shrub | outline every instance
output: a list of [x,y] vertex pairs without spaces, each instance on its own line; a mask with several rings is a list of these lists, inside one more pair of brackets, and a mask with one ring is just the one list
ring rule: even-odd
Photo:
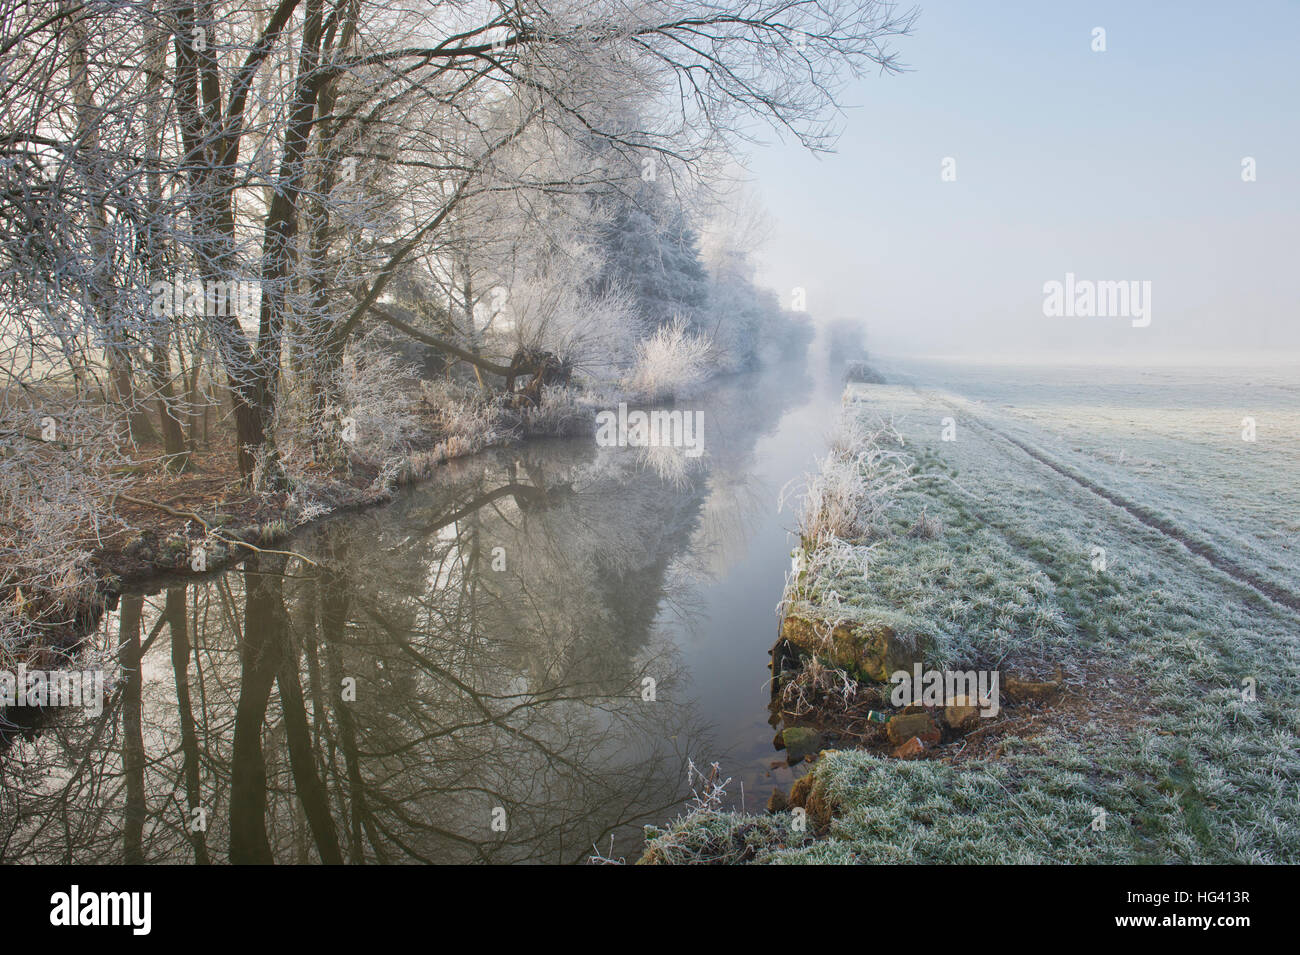
[[659,401],[687,396],[708,377],[707,359],[712,345],[707,337],[690,332],[686,320],[676,318],[639,343],[636,352],[636,361],[627,382],[628,389],[648,401]]

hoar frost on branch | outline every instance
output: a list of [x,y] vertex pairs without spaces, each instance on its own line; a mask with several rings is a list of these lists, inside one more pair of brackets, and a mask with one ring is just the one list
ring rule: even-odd
[[[705,341],[723,368],[742,365],[777,312],[748,285],[745,270],[704,267],[695,197],[731,165],[733,152],[772,128],[817,150],[833,144],[836,96],[862,70],[898,68],[887,43],[910,28],[913,15],[872,0],[746,0],[725,6],[687,0],[569,3],[156,0],[0,0],[0,339],[5,350],[3,500],[9,562],[51,585],[76,561],[111,495],[113,466],[143,459],[180,472],[210,443],[212,427],[231,429],[241,478],[255,491],[291,490],[302,463],[340,467],[348,457],[340,420],[367,418],[391,446],[369,448],[379,459],[403,452],[405,402],[419,395],[376,388],[406,341],[437,356],[447,376],[471,374],[487,410],[504,390],[515,407],[532,407],[584,380],[637,379],[656,396],[694,384]],[[65,421],[79,453],[58,451],[23,437],[44,414]],[[43,570],[21,548],[31,539],[54,561]],[[661,365],[678,357],[686,369],[669,389]]]

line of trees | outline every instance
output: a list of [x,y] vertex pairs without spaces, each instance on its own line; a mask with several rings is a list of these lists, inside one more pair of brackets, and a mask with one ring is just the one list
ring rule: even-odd
[[839,84],[865,68],[896,68],[887,41],[908,29],[912,17],[874,0],[317,0],[0,0],[0,514],[26,516],[0,529],[8,562],[36,566],[51,542],[31,533],[32,515],[95,517],[93,503],[113,489],[100,457],[112,441],[157,445],[168,468],[184,470],[208,428],[231,428],[240,474],[257,491],[287,486],[281,446],[290,435],[324,463],[338,462],[348,356],[377,335],[411,339],[472,370],[483,390],[626,359],[654,326],[675,318],[714,338],[732,366],[747,362],[780,308],[748,284],[742,243],[736,243],[710,285],[689,212],[713,172],[765,125],[817,149],[829,148]]

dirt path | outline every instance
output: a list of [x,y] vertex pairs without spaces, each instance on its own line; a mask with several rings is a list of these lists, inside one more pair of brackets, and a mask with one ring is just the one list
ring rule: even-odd
[[1242,567],[1207,543],[1194,537],[1184,529],[1146,507],[1095,481],[980,418],[967,407],[960,407],[938,392],[917,388],[918,393],[931,397],[962,416],[977,428],[1017,448],[1036,461],[1111,504],[1122,509],[1139,522],[1179,544],[1214,567],[1273,602],[1300,613],[1300,596],[1283,589]]

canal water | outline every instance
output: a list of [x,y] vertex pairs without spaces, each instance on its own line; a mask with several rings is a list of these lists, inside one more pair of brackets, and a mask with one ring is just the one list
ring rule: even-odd
[[812,470],[835,420],[841,391],[839,370],[818,340],[804,357],[720,381],[681,407],[703,412],[703,457],[692,459],[596,445],[594,438],[534,441],[461,459],[382,508],[325,521],[284,545],[304,558],[263,555],[232,570],[123,597],[96,634],[78,666],[97,661],[108,669],[109,694],[102,713],[59,710],[0,754],[0,858],[10,862],[582,862],[594,851],[633,862],[642,851],[642,827],[673,819],[691,795],[685,767],[719,765],[731,806],[760,812],[773,787],[793,781],[768,723],[768,662],[792,541],[790,508],[777,510],[782,489]]

